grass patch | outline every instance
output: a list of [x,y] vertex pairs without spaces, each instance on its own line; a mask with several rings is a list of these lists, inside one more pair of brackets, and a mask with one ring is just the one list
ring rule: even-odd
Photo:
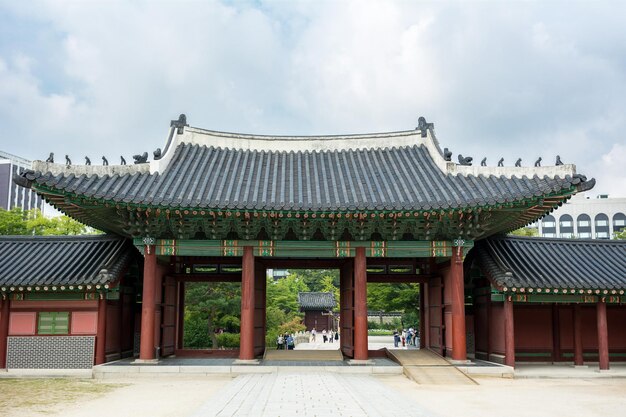
[[9,413],[13,411],[18,412],[22,415],[28,415],[33,412],[44,414],[54,412],[53,408],[60,404],[73,402],[79,399],[88,398],[90,399],[107,393],[124,385],[125,384],[111,384],[98,382],[91,380],[56,378],[45,378],[40,379],[0,379],[0,410]]
[[386,336],[393,335],[394,331],[393,330],[383,329],[368,329],[368,335],[373,336]]

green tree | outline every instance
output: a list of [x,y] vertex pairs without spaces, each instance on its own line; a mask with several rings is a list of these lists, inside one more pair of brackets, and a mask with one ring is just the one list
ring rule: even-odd
[[198,348],[207,347],[209,342],[213,349],[218,349],[218,339],[215,332],[216,328],[223,328],[226,332],[238,333],[240,323],[241,287],[239,283],[224,282],[214,283],[191,282],[186,284],[185,303],[185,346]]
[[623,228],[619,231],[614,233],[614,239],[625,240],[626,240],[626,228]]
[[334,277],[333,277],[329,275],[325,275],[322,279],[321,286],[321,292],[330,292],[334,294],[335,302],[339,303],[340,298],[340,293],[339,286],[335,284],[335,282]]
[[20,208],[15,208],[8,210],[0,209],[0,235],[24,235],[28,234],[27,229],[24,213]]
[[296,313],[299,311],[298,298],[298,292],[308,292],[309,288],[302,277],[297,273],[293,273],[277,281],[268,280],[267,291],[267,308],[274,307],[282,311],[286,314]]
[[102,233],[67,216],[60,216],[49,218],[44,216],[40,210],[36,209],[25,211],[20,208],[14,208],[8,211],[0,208],[0,234],[5,235],[76,235]]

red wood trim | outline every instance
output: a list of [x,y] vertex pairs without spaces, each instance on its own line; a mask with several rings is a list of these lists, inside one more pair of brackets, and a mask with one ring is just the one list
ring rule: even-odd
[[4,299],[0,298],[0,369],[6,368],[7,339],[8,335],[9,326],[10,304],[11,302],[8,298]]
[[140,360],[151,360],[155,358],[155,321],[157,273],[157,260],[154,246],[146,246],[144,250],[144,263],[141,326]]
[[250,246],[243,247],[242,270],[241,314],[240,331],[240,347],[239,358],[242,360],[250,360],[254,359],[254,310],[255,304],[254,259],[253,248]]
[[514,306],[509,296],[506,296],[504,303],[504,320],[505,354],[505,365],[515,367],[515,348],[514,325]]
[[103,364],[106,360],[106,326],[107,304],[106,300],[103,296],[98,303],[97,331],[96,339],[95,356],[95,365]]
[[240,273],[235,273],[231,274],[177,274],[169,275],[174,279],[179,282],[241,282],[242,278]]
[[574,306],[573,312],[574,318],[573,322],[574,332],[574,364],[577,366],[584,366],[582,339],[581,307],[579,303]]
[[79,310],[97,310],[98,306],[98,300],[64,300],[66,301],[52,300],[47,301],[41,300],[17,300],[11,302],[11,310],[22,310],[26,309],[32,311],[56,311]]
[[557,362],[561,360],[560,337],[560,322],[558,305],[554,303],[552,305],[552,326],[553,338],[552,336],[553,342],[553,361]]
[[454,248],[449,271],[450,277],[452,305],[452,359],[462,361],[467,359],[465,314],[464,291],[463,259],[460,252],[462,248]]
[[354,269],[354,304],[355,308],[354,315],[354,360],[368,360],[367,303],[367,279],[365,249],[363,246],[355,248]]
[[599,370],[609,370],[609,355],[608,332],[606,303],[603,298],[597,304],[597,320],[598,342]]
[[367,274],[367,282],[376,283],[427,283],[430,277],[422,275],[402,274]]

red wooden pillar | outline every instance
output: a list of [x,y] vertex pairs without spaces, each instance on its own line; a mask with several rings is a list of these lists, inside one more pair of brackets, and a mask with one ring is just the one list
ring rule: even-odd
[[452,360],[463,361],[467,359],[465,314],[464,295],[464,279],[463,270],[462,247],[456,247],[453,251],[450,268],[451,280],[450,278],[451,287],[452,309]]
[[354,295],[355,311],[354,316],[355,320],[354,327],[354,360],[368,360],[367,319],[367,285],[366,264],[365,247],[357,247],[356,250],[354,264],[354,281],[355,291]]
[[597,304],[597,320],[598,342],[599,370],[609,370],[609,359],[608,336],[607,316],[606,309],[606,302],[602,298]]
[[424,292],[425,290],[425,286],[424,282],[419,284],[420,290],[420,345],[420,349],[424,349],[426,345],[426,319],[425,296]]
[[8,336],[9,323],[10,307],[10,301],[7,295],[4,299],[0,298],[0,369],[6,368],[6,363]]
[[97,332],[96,340],[95,359],[95,364],[98,365],[104,363],[106,360],[106,324],[107,304],[106,295],[101,292],[98,302]]
[[184,345],[184,323],[185,289],[185,281],[178,282],[178,297],[177,320],[177,332],[176,349],[183,349]]
[[504,305],[505,349],[505,365],[515,367],[515,349],[514,326],[514,314],[513,303],[510,296],[505,297]]
[[156,301],[157,263],[154,245],[147,245],[144,250],[144,265],[142,303],[141,328],[140,347],[140,360],[155,360],[155,317]]
[[254,261],[253,248],[248,245],[243,248],[242,271],[241,311],[240,338],[240,347],[239,360],[254,360],[254,310],[255,306],[254,299],[255,294],[254,281]]
[[582,339],[581,316],[581,306],[577,303],[574,308],[574,365],[579,366],[583,366],[584,364],[583,354]]

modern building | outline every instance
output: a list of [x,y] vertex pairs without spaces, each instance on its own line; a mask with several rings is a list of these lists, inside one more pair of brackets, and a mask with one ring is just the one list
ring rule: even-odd
[[[50,332],[49,322],[57,323],[57,315],[44,314],[43,333],[37,335],[58,346],[57,355],[72,354],[53,338],[71,336],[74,311],[93,312],[97,304],[96,363],[109,349],[98,348],[98,335],[122,335],[130,328],[108,309],[119,292],[136,301],[119,309],[136,313],[127,317],[136,331],[134,342],[141,363],[184,351],[184,289],[187,282],[241,282],[241,297],[239,361],[253,361],[265,352],[267,269],[331,268],[340,270],[340,346],[343,356],[361,361],[370,358],[367,335],[367,283],[420,283],[420,346],[459,361],[480,355],[514,366],[518,358],[538,357],[558,361],[598,360],[600,369],[609,369],[609,360],[625,360],[626,241],[606,242],[502,238],[503,234],[540,219],[576,194],[593,188],[595,181],[577,173],[573,165],[534,167],[495,167],[471,166],[461,157],[457,165],[440,147],[432,125],[420,117],[417,129],[386,133],[336,136],[286,137],[234,134],[189,127],[183,115],[171,124],[170,135],[159,160],[122,166],[71,166],[37,161],[14,181],[32,190],[75,219],[113,235],[102,239],[123,239],[120,249],[131,259],[137,248],[143,256],[137,268],[128,267],[126,276],[117,275],[97,250],[85,259],[100,272],[95,278],[80,268],[57,279],[54,269],[28,269],[19,282],[0,272],[0,345],[13,357],[13,340],[24,328],[10,325],[20,314],[29,313],[29,330],[43,313],[61,313],[57,332]],[[47,254],[35,238],[20,255],[26,260]],[[3,251],[0,256],[5,264],[16,262]],[[67,238],[78,254],[88,252]],[[88,305],[89,296],[107,301]],[[111,351],[127,349],[111,341]],[[568,314],[581,310],[579,319]],[[0,367],[5,361],[0,351]]]
[[626,228],[626,198],[611,198],[606,195],[600,195],[596,198],[590,198],[583,193],[575,196],[551,213],[542,218],[538,223],[539,235],[543,237],[552,238],[612,239],[615,233]]
[[39,209],[43,211],[45,202],[36,192],[19,186],[13,182],[13,176],[22,174],[25,171],[30,169],[32,162],[23,158],[4,152],[0,151],[0,208],[8,210],[18,207],[24,210]]

